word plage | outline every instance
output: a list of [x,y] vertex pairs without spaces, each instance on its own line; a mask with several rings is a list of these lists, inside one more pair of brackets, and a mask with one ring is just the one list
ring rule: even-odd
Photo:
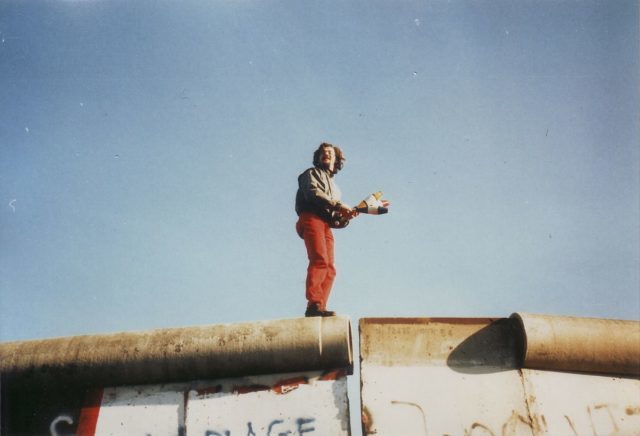
[[233,432],[227,429],[223,430],[207,430],[204,436],[234,436],[238,435],[247,436],[302,436],[306,434],[315,433],[316,430],[314,426],[315,418],[298,418],[294,420],[289,420],[275,419],[270,422],[267,427],[258,427],[251,421],[247,422],[246,428],[244,432]]

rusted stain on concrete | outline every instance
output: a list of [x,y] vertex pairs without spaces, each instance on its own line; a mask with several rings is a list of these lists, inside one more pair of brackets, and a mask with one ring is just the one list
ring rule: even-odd
[[630,406],[625,409],[626,414],[630,416],[635,415],[640,415],[640,406],[636,407],[634,407]]
[[372,430],[373,424],[373,420],[370,413],[367,408],[364,404],[362,407],[361,416],[362,432],[364,436],[369,435],[377,433]]

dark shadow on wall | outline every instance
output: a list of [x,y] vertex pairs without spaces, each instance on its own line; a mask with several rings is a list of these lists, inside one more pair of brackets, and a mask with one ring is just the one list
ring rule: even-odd
[[504,318],[493,322],[467,338],[451,351],[447,360],[448,367],[457,372],[468,374],[484,374],[512,370],[521,367],[524,342],[522,331],[514,320]]
[[14,383],[11,377],[3,376],[1,389],[2,417],[0,426],[2,435],[24,435],[49,434],[52,427],[59,435],[76,435],[81,409],[89,404],[95,395],[95,390],[82,386],[55,382],[42,385]]

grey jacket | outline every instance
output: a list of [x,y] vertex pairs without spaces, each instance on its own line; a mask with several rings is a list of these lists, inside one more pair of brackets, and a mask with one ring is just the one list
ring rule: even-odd
[[319,216],[328,222],[332,219],[332,213],[339,208],[341,197],[341,192],[334,180],[332,175],[329,171],[316,167],[305,170],[298,178],[298,187],[295,206],[296,213],[299,215],[303,212],[310,212]]

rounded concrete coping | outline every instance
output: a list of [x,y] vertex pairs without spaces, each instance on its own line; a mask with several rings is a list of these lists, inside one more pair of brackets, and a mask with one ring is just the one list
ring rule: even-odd
[[640,322],[608,319],[550,316],[521,313],[515,313],[510,316],[519,326],[522,334],[522,365],[526,368],[628,375],[640,375]]
[[315,317],[157,330],[153,331],[70,337],[0,344],[0,372],[5,380],[35,381],[66,380],[93,385],[105,385],[159,383],[249,375],[348,368],[351,372],[353,362],[350,319],[343,317]]

